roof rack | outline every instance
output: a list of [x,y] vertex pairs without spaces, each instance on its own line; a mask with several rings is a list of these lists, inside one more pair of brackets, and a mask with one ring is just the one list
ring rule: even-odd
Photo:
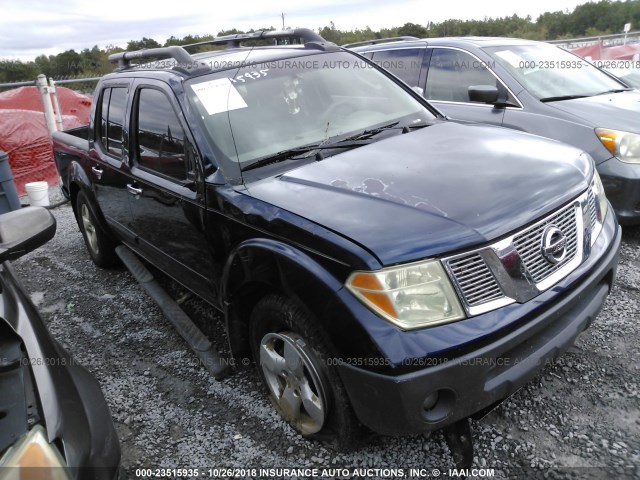
[[273,39],[303,39],[307,47],[325,50],[332,48],[340,48],[328,41],[310,29],[298,28],[298,29],[274,31],[260,31],[251,33],[230,35],[215,38],[211,40],[180,46],[174,46],[155,48],[113,54],[108,57],[110,63],[118,63],[117,71],[132,68],[131,60],[138,59],[172,59],[177,62],[173,69],[189,75],[205,73],[211,70],[207,64],[199,61],[190,55],[185,48],[206,45],[226,44],[228,48],[239,48],[244,41],[255,41]]
[[180,46],[165,47],[146,49],[136,51],[124,52],[113,54],[108,57],[110,63],[118,63],[118,70],[124,70],[132,67],[130,61],[134,59],[174,59],[178,64],[172,68],[190,74],[198,73],[211,70],[205,63],[197,62],[185,49]]
[[364,41],[352,43],[341,45],[346,48],[350,48],[358,46],[373,45],[381,43],[393,42],[400,41],[419,40],[419,38],[412,36],[401,36],[397,37],[392,37],[379,39],[375,39]]
[[273,39],[301,39],[306,42],[321,43],[328,43],[325,39],[315,32],[306,28],[297,28],[299,29],[284,30],[262,31],[240,34],[234,34],[215,38],[211,40],[185,45],[182,47],[186,48],[205,45],[215,45],[226,44],[228,48],[239,48],[241,42],[250,41],[255,41]]

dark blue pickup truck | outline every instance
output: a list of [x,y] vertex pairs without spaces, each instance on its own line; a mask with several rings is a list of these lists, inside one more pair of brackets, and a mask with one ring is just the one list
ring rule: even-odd
[[[621,233],[590,156],[574,147],[507,129],[448,121],[423,98],[379,66],[306,30],[227,36],[208,43],[228,48],[191,55],[181,46],[115,54],[119,68],[99,81],[89,127],[53,135],[56,162],[92,259],[101,267],[115,263],[114,246],[123,244],[223,312],[230,346],[236,358],[254,358],[277,411],[304,436],[348,440],[361,424],[384,434],[419,433],[451,426],[502,401],[539,372],[548,361],[564,352],[596,317],[614,282]],[[272,46],[241,46],[252,40],[277,41]]]

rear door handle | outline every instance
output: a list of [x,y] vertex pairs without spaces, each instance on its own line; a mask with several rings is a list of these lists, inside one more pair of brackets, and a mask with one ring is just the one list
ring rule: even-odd
[[93,173],[97,178],[99,180],[100,180],[103,173],[103,169],[99,168],[100,167],[93,166],[91,169]]
[[131,184],[127,184],[127,191],[131,194],[136,196],[141,195],[143,191],[141,188],[137,188],[135,187]]

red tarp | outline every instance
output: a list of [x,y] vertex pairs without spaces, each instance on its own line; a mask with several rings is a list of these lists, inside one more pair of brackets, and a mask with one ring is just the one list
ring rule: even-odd
[[[9,162],[19,195],[25,195],[24,183],[43,180],[52,185],[57,184],[58,178],[53,155],[50,136],[46,125],[41,98],[36,86],[24,87],[0,93],[0,150],[9,153]],[[82,126],[88,124],[91,105],[91,98],[63,87],[56,87],[58,97],[63,116],[63,128],[68,129]]]
[[590,57],[591,60],[638,60],[640,57],[640,45],[635,44],[631,45],[626,45],[603,47],[599,44],[571,49],[571,52],[578,55],[583,58]]

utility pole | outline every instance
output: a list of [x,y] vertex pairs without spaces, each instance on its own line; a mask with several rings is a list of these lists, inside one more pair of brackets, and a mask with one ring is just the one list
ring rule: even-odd
[[285,27],[285,13],[283,12],[281,13],[282,21],[282,28],[284,31]]
[[624,38],[624,45],[626,45],[627,41],[627,35],[631,28],[631,23],[626,23],[623,30],[625,35]]

